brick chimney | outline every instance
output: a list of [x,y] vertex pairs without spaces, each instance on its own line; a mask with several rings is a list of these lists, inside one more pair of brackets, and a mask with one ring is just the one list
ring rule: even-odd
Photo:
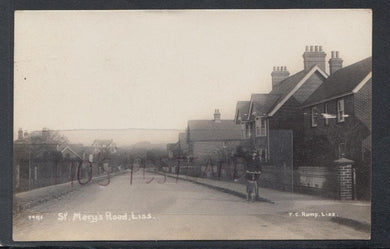
[[214,122],[219,122],[217,123],[221,122],[221,115],[219,111],[219,109],[215,109],[214,116]]
[[337,51],[332,51],[331,54],[331,59],[329,61],[329,67],[330,75],[334,74],[337,70],[341,69],[342,67],[343,60],[340,58],[339,57],[339,52]]
[[325,56],[326,58],[326,53],[322,51],[322,46],[316,46],[307,46],[303,55],[304,61],[304,70],[309,70],[312,66],[317,65],[325,72],[326,65]]
[[272,79],[272,88],[273,88],[278,84],[285,79],[290,75],[289,71],[287,71],[287,67],[285,66],[278,67],[274,66],[273,68],[273,72],[271,73]]

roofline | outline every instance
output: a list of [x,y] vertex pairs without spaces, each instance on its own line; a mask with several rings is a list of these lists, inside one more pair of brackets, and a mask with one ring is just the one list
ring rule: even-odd
[[319,68],[318,65],[315,65],[305,76],[285,97],[282,101],[281,101],[269,112],[268,116],[273,116],[287,101],[303,84],[315,71],[318,71],[325,79],[328,78],[328,75]]
[[239,103],[241,101],[237,101],[236,108],[236,110],[234,118],[235,123],[237,124],[238,118],[239,107],[238,109]]
[[302,107],[304,108],[315,105],[333,100],[339,98],[347,96],[353,94],[357,93],[372,77],[372,72],[371,72],[367,74],[367,75],[353,90],[343,94],[338,95],[325,99],[307,104]]
[[237,125],[238,119],[239,109],[237,108],[234,119],[234,120]]
[[[233,120],[234,120],[237,125],[237,121],[240,121],[241,123],[241,120],[238,120],[238,116],[240,108],[238,108],[240,102],[247,102],[249,106],[251,101],[237,101],[235,115]],[[249,107],[248,110],[249,112]]]
[[369,80],[370,79],[372,78],[372,71],[370,71],[364,79],[352,90],[353,93],[357,93]]
[[322,103],[330,101],[336,99],[340,98],[353,94],[353,92],[349,92],[342,94],[338,95],[325,99],[318,101],[302,106],[304,108],[316,105]]

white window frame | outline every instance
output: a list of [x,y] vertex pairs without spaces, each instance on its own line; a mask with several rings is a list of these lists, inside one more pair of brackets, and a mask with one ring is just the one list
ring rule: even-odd
[[267,134],[267,121],[265,117],[262,117],[260,120],[260,126],[261,124],[260,131],[260,136],[266,136]]
[[[328,114],[328,103],[324,103],[324,113],[327,114]],[[324,117],[324,122],[325,126],[328,126],[329,124],[329,118],[328,120],[327,116]]]
[[337,122],[344,122],[345,120],[345,116],[344,118],[345,112],[344,99],[340,99],[338,100],[337,101]]
[[256,117],[255,122],[255,131],[256,137],[263,137],[267,135],[266,128],[266,118],[264,117]]
[[246,138],[250,138],[251,136],[251,123],[247,123],[246,128],[246,132],[247,130],[246,134]]
[[259,137],[260,135],[261,126],[260,128],[261,125],[261,121],[260,117],[256,117],[255,120],[255,131],[256,137]]
[[316,113],[317,109],[315,106],[311,108],[311,127],[317,127],[318,123],[317,125],[317,119],[316,115],[317,115]]

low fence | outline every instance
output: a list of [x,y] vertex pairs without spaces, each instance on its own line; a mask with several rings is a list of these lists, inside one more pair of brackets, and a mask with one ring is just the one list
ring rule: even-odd
[[247,167],[247,162],[243,159],[239,158],[234,160],[218,161],[213,162],[212,160],[193,160],[189,161],[185,160],[171,160],[167,166],[162,167],[163,171],[179,175],[186,175],[196,177],[201,177],[219,180],[236,181],[242,181],[246,171]]
[[31,160],[17,160],[14,164],[14,188],[15,192],[21,192],[43,187],[53,185],[69,182],[76,182],[83,183],[89,181],[92,177],[102,175],[107,172],[112,173],[114,168],[110,167],[109,163],[99,163],[84,161],[77,159],[63,159],[59,160],[41,159],[33,159]]
[[[271,165],[263,165],[262,172],[259,183],[260,187],[270,188],[285,191],[296,192],[317,195],[329,198],[339,199],[351,199],[350,193],[347,198],[341,195],[345,192],[339,182],[345,182],[345,173],[341,172],[339,167],[334,165],[329,167],[302,166],[295,169],[288,167],[279,167]],[[172,161],[169,166],[162,167],[163,171],[175,174],[229,181],[238,181],[245,182],[244,176],[247,168],[247,163],[243,160],[234,160],[226,162],[222,162],[212,163],[210,160],[208,163],[195,161],[187,162],[185,161],[177,162]]]

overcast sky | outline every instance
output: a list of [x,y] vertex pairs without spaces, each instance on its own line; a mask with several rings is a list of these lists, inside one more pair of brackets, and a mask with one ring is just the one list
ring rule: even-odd
[[[339,50],[345,66],[371,56],[372,15],[368,10],[209,10],[179,11],[15,11],[15,66],[14,89],[14,129],[39,130],[43,127],[60,130],[77,129],[117,129],[132,128],[155,129],[184,129],[189,119],[211,119],[215,108],[219,108],[223,119],[233,119],[236,101],[249,99],[251,93],[265,93],[271,90],[271,73],[273,66],[286,66],[292,75],[303,69],[303,53],[306,45],[322,45],[328,60],[332,50]],[[176,139],[176,132],[169,131],[170,136],[154,136],[153,141],[159,142]]]

